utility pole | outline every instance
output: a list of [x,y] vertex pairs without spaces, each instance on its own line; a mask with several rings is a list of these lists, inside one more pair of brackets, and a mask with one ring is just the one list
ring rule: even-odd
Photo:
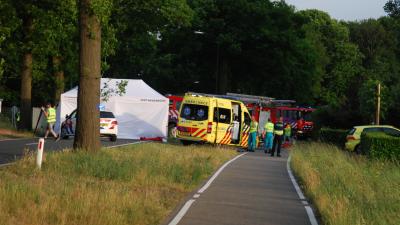
[[381,105],[380,101],[381,95],[380,97],[381,93],[381,85],[382,84],[378,83],[376,93],[377,100],[376,102],[376,106],[375,123],[376,125],[380,125],[380,103]]

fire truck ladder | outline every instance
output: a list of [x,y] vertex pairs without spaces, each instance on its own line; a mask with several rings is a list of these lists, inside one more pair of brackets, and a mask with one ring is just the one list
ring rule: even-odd
[[294,104],[297,102],[294,100],[278,100],[274,98],[262,96],[249,95],[243,94],[231,93],[227,93],[227,96],[231,96],[236,97],[240,99],[242,99],[243,102],[248,103],[260,104],[269,105],[281,106],[286,105]]
[[260,96],[256,96],[240,94],[230,93],[225,94],[227,95],[210,94],[191,92],[189,92],[186,94],[198,96],[215,97],[228,99],[232,100],[241,101],[246,104],[251,103],[261,104],[265,105],[269,105],[273,99],[274,98]]

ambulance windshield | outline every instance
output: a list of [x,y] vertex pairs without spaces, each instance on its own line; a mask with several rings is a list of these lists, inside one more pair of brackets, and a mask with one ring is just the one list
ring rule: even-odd
[[184,104],[182,108],[180,116],[181,116],[181,118],[189,120],[201,121],[209,119],[208,118],[208,106],[199,105],[189,104]]

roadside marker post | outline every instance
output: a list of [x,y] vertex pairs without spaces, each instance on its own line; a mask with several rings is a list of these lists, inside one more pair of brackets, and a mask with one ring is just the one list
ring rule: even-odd
[[44,138],[40,138],[38,144],[37,152],[36,163],[38,169],[41,169],[43,154],[44,142]]

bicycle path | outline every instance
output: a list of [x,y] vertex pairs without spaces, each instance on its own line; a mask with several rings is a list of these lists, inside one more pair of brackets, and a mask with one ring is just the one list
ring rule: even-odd
[[281,158],[269,156],[260,151],[246,154],[231,163],[220,173],[207,190],[191,199],[191,206],[177,224],[182,225],[272,225],[278,224],[283,225],[287,224],[294,225],[311,224],[304,205],[300,199],[290,179],[287,169],[288,152],[283,150]]

